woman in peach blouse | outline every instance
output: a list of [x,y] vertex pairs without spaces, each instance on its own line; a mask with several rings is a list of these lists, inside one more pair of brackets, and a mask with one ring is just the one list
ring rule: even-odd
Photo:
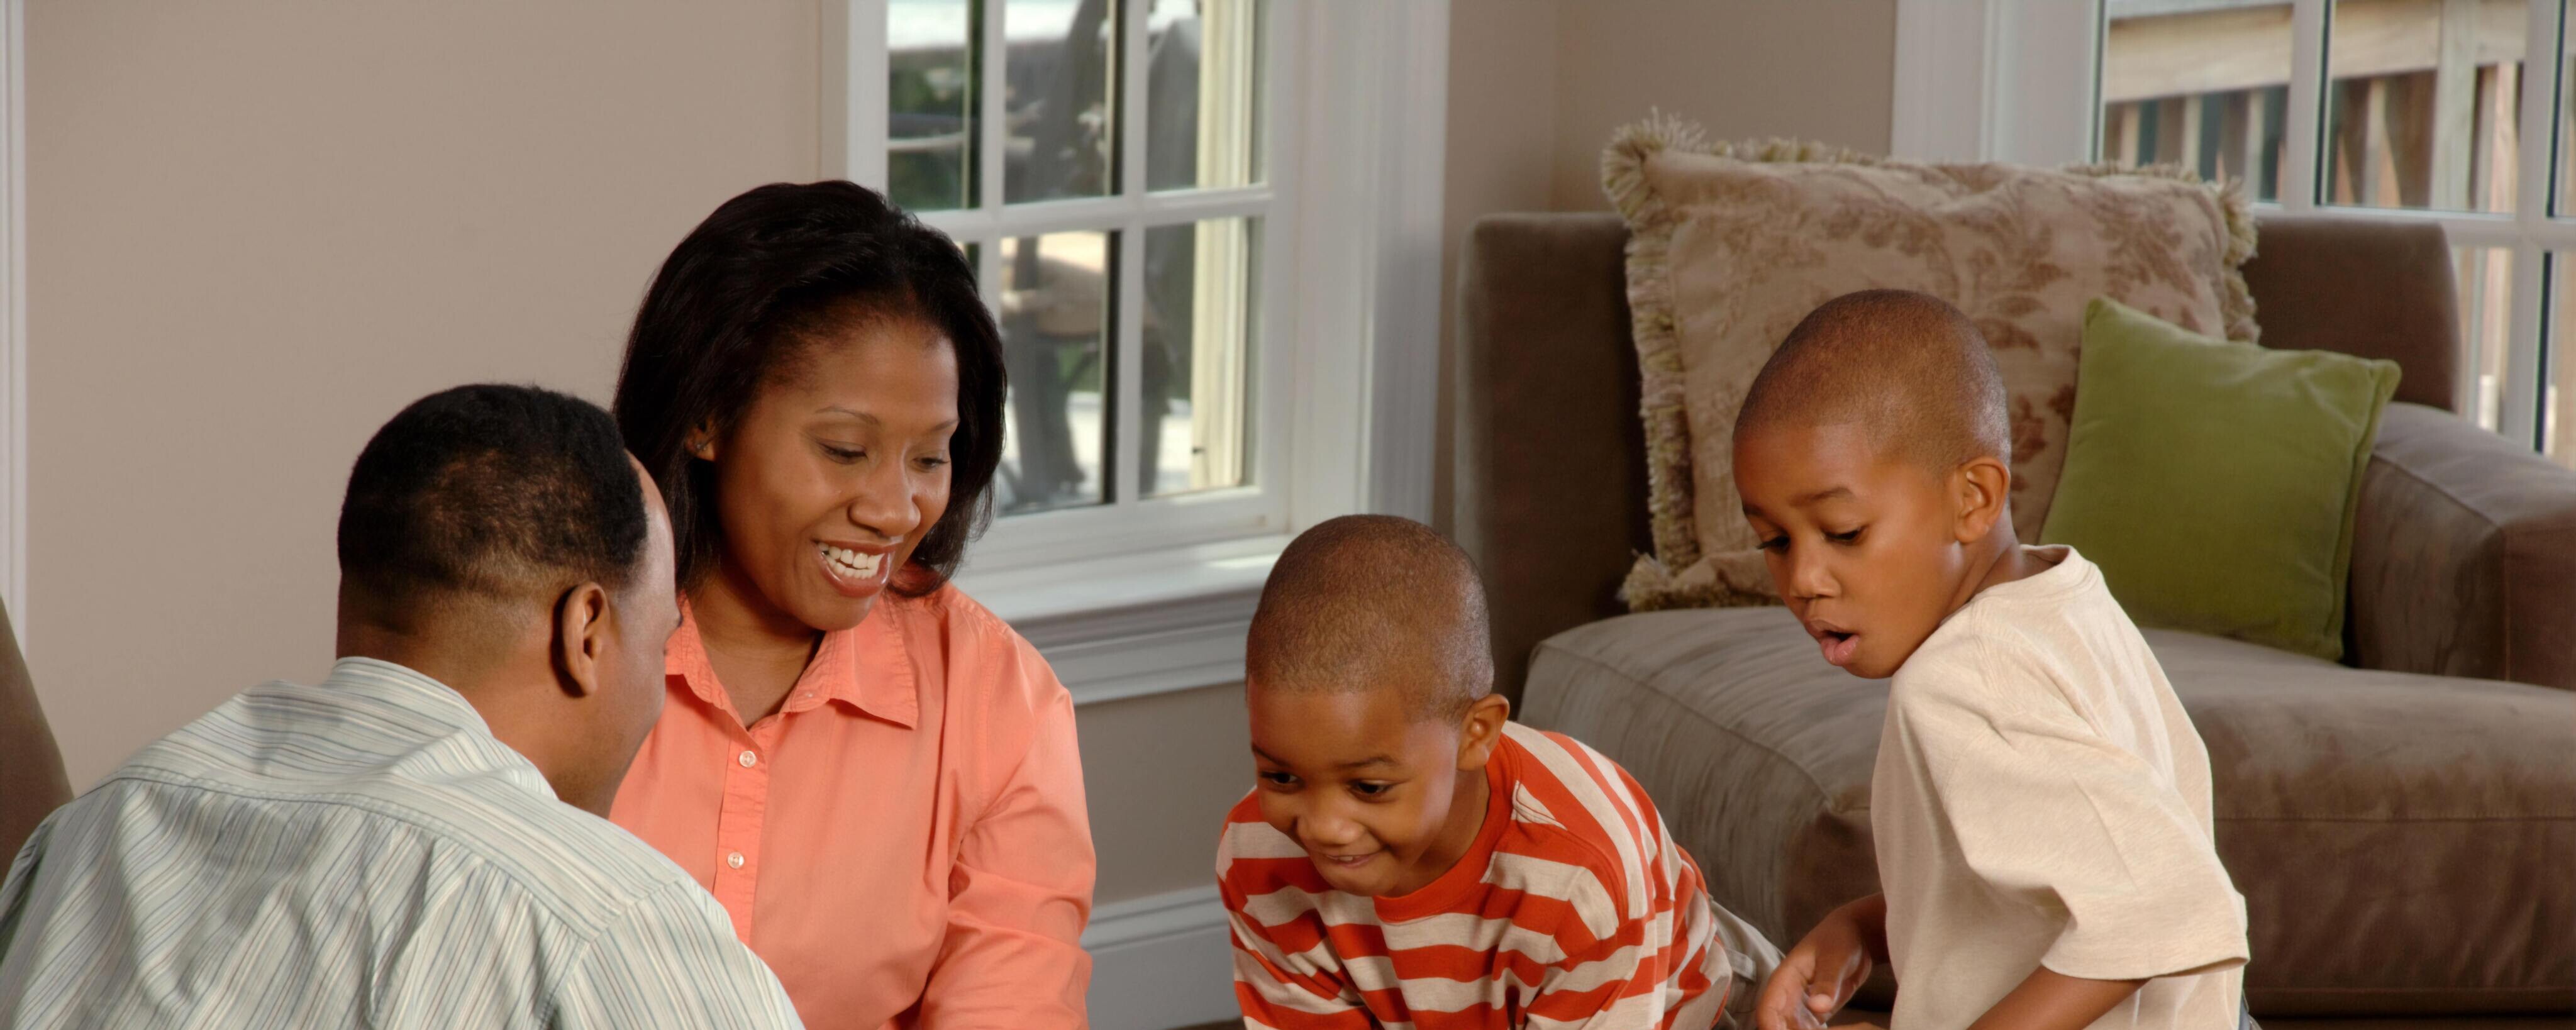
[[759,187],[722,205],[670,255],[645,297],[628,345],[614,408],[629,447],[656,476],[673,516],[685,620],[667,646],[667,704],[614,801],[613,818],[688,870],[729,911],[735,931],[775,970],[807,1024],[819,1028],[1082,1027],[1090,962],[1079,946],[1095,872],[1069,695],[1026,641],[946,581],[984,520],[1001,448],[1005,386],[1001,343],[966,259],[949,240],[851,183]]

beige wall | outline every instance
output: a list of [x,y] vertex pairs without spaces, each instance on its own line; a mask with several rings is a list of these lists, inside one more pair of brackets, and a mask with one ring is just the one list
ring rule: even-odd
[[814,0],[614,5],[471,0],[357,5],[326,0],[32,0],[27,15],[31,571],[26,629],[33,673],[77,785],[93,781],[137,747],[262,678],[318,676],[332,660],[334,525],[347,468],[367,436],[405,402],[435,389],[477,379],[535,382],[606,400],[631,311],[660,257],[716,203],[753,184],[816,174]]
[[[368,435],[404,403],[432,390],[472,380],[536,382],[606,401],[632,309],[662,255],[719,201],[752,185],[818,175],[816,0],[350,3],[333,0],[32,0],[27,14],[32,562],[26,637],[37,685],[77,786],[93,782],[136,748],[263,678],[319,676],[332,660],[333,528],[348,466]],[[1099,899],[1107,901],[1207,884],[1221,813],[1249,784],[1239,690],[1227,687],[1084,708],[1079,714],[1102,863]]]
[[1225,813],[1254,786],[1246,712],[1240,684],[1084,706],[1080,713],[1080,737],[1095,845],[1102,857],[1095,897],[1104,902],[1214,884],[1215,847]]
[[[1795,136],[1882,153],[1889,144],[1892,110],[1895,0],[1452,0],[1448,97],[1443,281],[1450,296],[1444,311],[1444,339],[1453,309],[1459,247],[1475,218],[1499,211],[1607,209],[1598,181],[1598,157],[1612,132],[1655,109],[1697,120],[1716,138]],[[1436,509],[1445,519],[1450,500],[1450,450],[1445,434],[1437,453]],[[1453,408],[1447,385],[1455,348],[1443,347],[1442,425]]]
[[1598,157],[1613,130],[1657,108],[1698,121],[1716,138],[1792,136],[1884,153],[1891,134],[1895,0],[1729,0],[1681,4],[1664,0],[1565,0],[1558,21],[1556,136],[1550,198],[1556,210],[1607,209],[1598,181]]
[[[661,255],[717,202],[751,185],[817,175],[815,0],[382,4],[281,0],[31,0],[27,16],[32,565],[25,631],[34,674],[77,785],[92,782],[141,745],[261,678],[318,676],[331,659],[332,529],[347,465],[368,434],[402,404],[428,391],[474,379],[538,382],[604,400],[631,309]],[[1589,165],[1610,129],[1655,105],[1703,119],[1719,134],[1799,134],[1875,149],[1886,141],[1893,13],[1889,0],[1453,0],[1447,238],[1487,211],[1599,205]],[[1080,717],[1104,902],[1205,884],[1220,814],[1247,786],[1240,691],[1222,687],[1087,707]]]

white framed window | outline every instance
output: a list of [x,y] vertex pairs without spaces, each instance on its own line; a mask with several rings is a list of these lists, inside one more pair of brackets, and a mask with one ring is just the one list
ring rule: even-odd
[[2576,320],[2557,297],[2576,269],[2576,230],[2567,195],[2570,114],[2560,70],[2566,61],[2564,0],[2316,0],[2214,3],[2173,0],[2106,0],[2100,153],[2108,160],[2177,162],[2247,184],[2248,193],[2286,208],[2360,217],[2427,219],[2441,223],[2454,249],[2463,345],[2460,409],[2476,422],[2576,467],[2576,427],[2560,416],[2576,362],[2549,360],[2561,340],[2576,347]]
[[1895,151],[1910,157],[2185,164],[2208,178],[2241,181],[2258,204],[2334,217],[2430,220],[2443,226],[2453,248],[2463,324],[2459,409],[2482,425],[2576,468],[2576,251],[2576,103],[2569,98],[2566,0],[2101,0],[2087,4],[2018,0],[1900,0]]
[[821,117],[825,171],[880,190],[967,249],[1003,333],[1012,387],[993,526],[971,550],[960,584],[1039,644],[1080,698],[1213,682],[1239,673],[1239,631],[1271,559],[1293,532],[1331,515],[1372,510],[1428,518],[1436,358],[1440,156],[1448,4],[1326,0],[835,0],[826,4]]
[[1262,59],[1285,44],[1264,0],[881,0],[882,13],[885,70],[882,129],[851,139],[849,174],[958,240],[973,260],[1003,333],[1011,382],[1004,458],[995,482],[996,526],[974,553],[979,566],[1010,568],[1042,563],[1063,544],[1113,551],[1278,532],[1285,510],[1277,479],[1282,406],[1253,403],[1275,373],[1263,344],[1280,336],[1273,309],[1291,233],[1276,231],[1293,205],[1293,169],[1265,168],[1275,111],[1293,104],[1293,71]]

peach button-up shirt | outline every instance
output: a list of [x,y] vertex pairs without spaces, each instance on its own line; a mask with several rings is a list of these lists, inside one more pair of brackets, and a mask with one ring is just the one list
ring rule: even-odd
[[992,614],[949,585],[924,599],[883,595],[860,626],[827,634],[779,712],[745,728],[709,661],[692,615],[667,647],[668,703],[625,778],[611,817],[689,871],[726,909],[736,933],[772,967],[807,1025],[818,1028],[1056,1028],[1084,1026],[1090,960],[1079,946],[1095,875],[1070,695],[1031,646]]

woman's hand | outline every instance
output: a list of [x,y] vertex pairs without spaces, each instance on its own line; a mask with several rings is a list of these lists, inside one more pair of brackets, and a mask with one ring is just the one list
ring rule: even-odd
[[1825,1019],[1841,1009],[1884,957],[1885,905],[1883,896],[1875,895],[1844,905],[1828,915],[1785,956],[1764,987],[1756,1009],[1757,1030],[1821,1030]]

